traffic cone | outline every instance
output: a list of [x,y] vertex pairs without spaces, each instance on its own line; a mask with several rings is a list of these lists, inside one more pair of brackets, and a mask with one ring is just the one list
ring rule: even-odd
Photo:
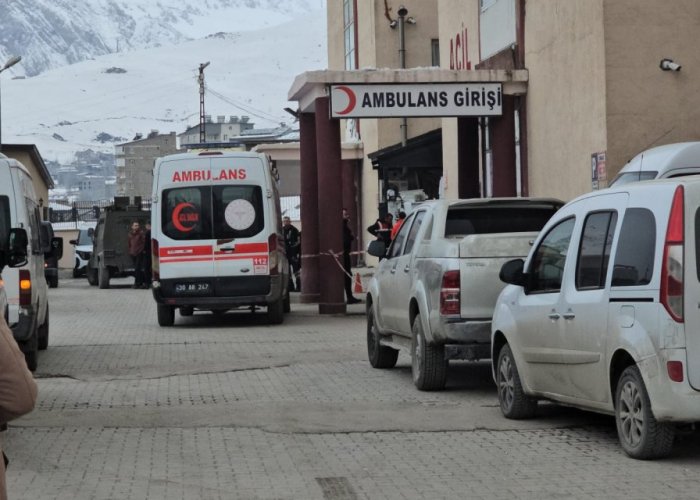
[[363,289],[360,274],[356,272],[354,282],[354,288],[353,293],[363,293]]

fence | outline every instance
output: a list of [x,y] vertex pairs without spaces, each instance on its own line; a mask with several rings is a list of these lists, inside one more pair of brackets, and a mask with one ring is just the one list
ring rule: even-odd
[[[52,223],[55,229],[77,229],[82,226],[87,225],[94,226],[99,218],[101,212],[106,208],[114,205],[114,201],[100,200],[102,201],[51,202],[50,206],[45,208],[44,218]],[[150,200],[141,200],[141,208],[144,210],[150,210],[151,204]]]

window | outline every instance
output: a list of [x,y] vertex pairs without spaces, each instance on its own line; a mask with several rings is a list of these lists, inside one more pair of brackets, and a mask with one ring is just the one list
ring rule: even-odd
[[533,259],[530,274],[530,285],[527,292],[558,292],[560,289],[569,245],[575,222],[575,218],[570,218],[561,222],[549,231],[538,247]]
[[480,0],[480,8],[482,12],[486,10],[491,6],[496,3],[496,0]]
[[355,22],[354,15],[355,11],[354,0],[343,0],[344,37],[345,70],[357,69],[355,58]]
[[653,274],[656,238],[656,223],[653,213],[647,209],[641,208],[630,208],[625,213],[621,228],[613,270],[612,286],[631,286],[646,285],[650,283]]
[[210,187],[187,187],[165,190],[163,194],[163,207],[161,224],[165,235],[176,240],[211,239],[211,229],[208,222],[210,218]]
[[434,67],[440,67],[440,54],[439,39],[431,39],[431,65]]
[[219,239],[240,238],[251,237],[261,232],[264,227],[263,196],[261,186],[237,185],[235,186],[214,186],[213,190],[214,238]]
[[25,198],[25,204],[27,208],[28,220],[28,230],[32,254],[41,254],[40,225],[40,221],[38,205],[34,201],[29,198]]
[[412,225],[408,234],[406,246],[403,253],[407,254],[411,252],[413,247],[415,244],[418,232],[420,228],[426,212],[422,211],[416,214],[413,225]]
[[399,256],[402,254],[402,250],[403,244],[406,239],[409,232],[409,229],[415,219],[414,215],[410,215],[405,221],[402,226],[399,230],[391,244],[389,250],[388,257],[391,258]]
[[585,221],[580,245],[576,273],[576,289],[598,289],[604,287],[606,278],[612,242],[617,219],[617,212],[599,212],[588,215]]
[[509,207],[482,207],[470,208],[458,207],[449,210],[446,218],[445,231],[445,237],[461,237],[473,234],[482,234],[516,232],[527,232],[540,231],[558,208],[554,206],[544,208],[526,207],[520,206]]

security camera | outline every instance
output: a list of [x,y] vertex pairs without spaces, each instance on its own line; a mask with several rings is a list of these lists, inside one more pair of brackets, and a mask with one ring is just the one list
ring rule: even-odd
[[680,71],[681,69],[681,65],[676,63],[672,60],[667,58],[665,58],[661,60],[660,64],[660,68],[664,71]]
[[403,5],[399,7],[398,11],[398,15],[401,17],[403,17],[407,15],[408,11],[405,7]]

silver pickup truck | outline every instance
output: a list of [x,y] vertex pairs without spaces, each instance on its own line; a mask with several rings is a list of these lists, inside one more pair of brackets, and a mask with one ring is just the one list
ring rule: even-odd
[[526,198],[493,198],[462,200],[437,200],[421,204],[407,218],[388,249],[378,240],[370,244],[369,253],[382,259],[369,285],[366,300],[368,358],[373,368],[393,368],[402,347],[411,353],[413,382],[419,390],[439,390],[445,387],[449,359],[487,360],[490,356],[490,326],[496,299],[505,285],[498,277],[503,263],[514,258],[526,256],[538,232],[563,203],[556,199]]

